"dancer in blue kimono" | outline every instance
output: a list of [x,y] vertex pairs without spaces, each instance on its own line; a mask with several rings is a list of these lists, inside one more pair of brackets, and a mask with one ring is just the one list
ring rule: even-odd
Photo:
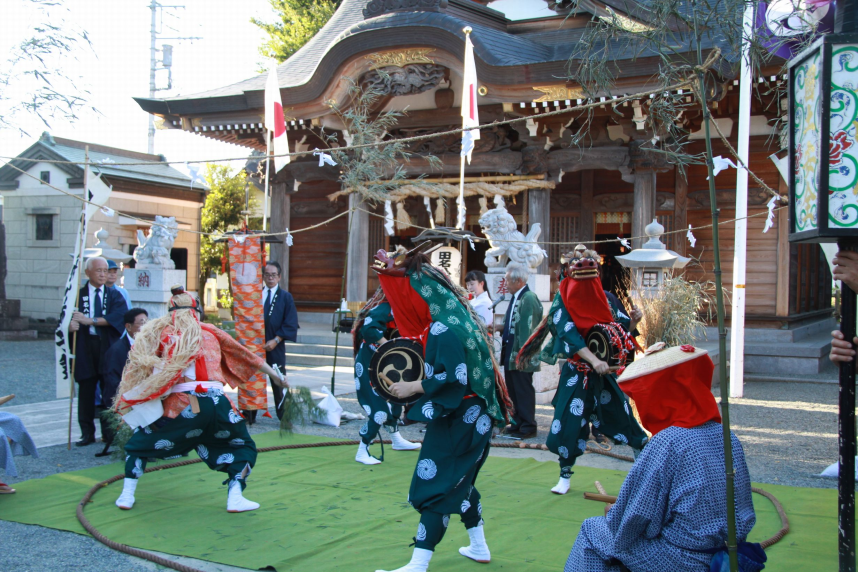
[[[605,516],[585,520],[565,566],[565,572],[620,572],[626,570],[637,572],[709,572],[714,558],[717,571],[726,558],[727,514],[723,432],[719,410],[710,389],[714,366],[706,351],[689,346],[680,346],[654,352],[631,364],[619,379],[620,389],[635,401],[642,423],[653,435],[626,477],[615,503]],[[735,491],[736,527],[741,572],[755,572],[763,568],[766,557],[759,545],[744,542],[755,523],[750,478],[739,439],[731,433]]]
[[366,413],[367,419],[359,431],[361,440],[355,459],[357,462],[369,465],[380,464],[383,460],[383,448],[381,460],[369,454],[369,447],[378,434],[381,426],[385,426],[390,434],[393,449],[399,451],[417,450],[421,448],[420,443],[413,443],[405,439],[399,431],[398,424],[402,411],[402,405],[392,405],[377,394],[370,384],[369,371],[370,362],[378,347],[386,341],[385,336],[389,326],[393,325],[393,317],[390,305],[384,297],[383,291],[379,288],[375,294],[360,311],[355,321],[353,332],[355,387],[358,401]]

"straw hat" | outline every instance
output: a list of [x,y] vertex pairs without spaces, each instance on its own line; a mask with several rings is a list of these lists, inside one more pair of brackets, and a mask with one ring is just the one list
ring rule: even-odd
[[706,350],[689,345],[668,347],[661,341],[647,348],[645,355],[628,365],[618,379],[618,383],[626,382],[690,361],[708,353]]

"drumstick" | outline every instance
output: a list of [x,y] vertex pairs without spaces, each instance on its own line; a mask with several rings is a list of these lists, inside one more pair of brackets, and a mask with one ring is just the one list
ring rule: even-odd
[[387,384],[387,388],[394,384],[382,371],[379,371],[378,374],[379,378],[380,378]]
[[613,504],[618,500],[616,496],[594,493],[588,492],[584,492],[583,495],[584,499]]

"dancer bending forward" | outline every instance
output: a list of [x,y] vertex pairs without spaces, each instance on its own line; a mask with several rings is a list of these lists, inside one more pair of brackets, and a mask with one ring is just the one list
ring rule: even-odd
[[117,395],[115,406],[119,414],[128,414],[134,406],[161,399],[164,412],[162,417],[150,425],[138,428],[125,446],[126,456],[124,488],[115,504],[126,511],[134,506],[136,487],[149,459],[169,459],[181,457],[194,449],[210,468],[228,474],[228,513],[255,510],[260,504],[244,499],[242,492],[257,456],[256,447],[248,432],[245,422],[223,391],[224,382],[236,389],[259,370],[286,385],[281,375],[222,331],[211,325],[199,322],[194,298],[184,293],[172,297],[168,315],[147,323],[135,338]]
[[476,478],[489,452],[493,420],[504,421],[504,408],[509,407],[504,385],[490,351],[485,330],[459,289],[451,284],[447,277],[431,266],[427,257],[419,252],[410,257],[403,253],[389,259],[382,251],[376,256],[385,262],[386,268],[377,270],[385,296],[392,309],[401,336],[419,340],[424,345],[425,375],[423,381],[395,383],[391,388],[392,393],[400,397],[423,393],[408,414],[410,419],[427,423],[426,435],[410,488],[409,502],[421,515],[415,538],[415,548],[410,563],[395,572],[426,572],[435,547],[443,537],[452,514],[459,514],[470,536],[470,545],[459,550],[461,554],[478,562],[489,562],[491,557],[484,535],[480,494],[475,486]]
[[538,357],[543,361],[553,364],[559,359],[565,359],[560,374],[558,389],[552,403],[555,411],[546,444],[549,450],[559,456],[560,479],[551,491],[557,494],[566,494],[569,490],[573,464],[586,450],[590,423],[618,444],[626,444],[632,447],[636,456],[647,441],[647,436],[635,419],[625,395],[618,387],[616,374],[610,370],[609,365],[595,356],[587,347],[585,338],[596,324],[610,326],[623,355],[634,348],[629,334],[630,320],[620,309],[609,302],[601,286],[594,251],[578,252],[560,286],[547,316],[519,353],[518,360],[533,360],[548,333],[554,336]]
[[384,337],[388,327],[394,324],[390,306],[385,300],[383,292],[380,288],[358,314],[353,331],[355,354],[355,388],[358,401],[365,411],[368,418],[360,430],[361,441],[355,460],[366,465],[380,464],[383,460],[383,448],[381,460],[369,454],[369,447],[383,424],[391,435],[392,446],[393,450],[414,450],[422,448],[420,444],[409,442],[399,432],[398,423],[402,410],[401,405],[392,405],[379,396],[371,386],[369,376],[369,364],[379,345],[387,341]]

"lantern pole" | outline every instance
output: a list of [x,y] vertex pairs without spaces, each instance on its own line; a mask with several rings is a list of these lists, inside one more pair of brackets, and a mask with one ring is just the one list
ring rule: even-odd
[[[838,475],[838,524],[839,570],[843,572],[852,572],[856,571],[855,526],[855,486],[856,428],[855,424],[856,390],[855,385],[856,369],[854,360],[849,362],[842,362],[839,367],[839,404],[838,427],[839,466]],[[845,340],[852,342],[856,334],[856,294],[845,282],[841,282],[841,321],[840,328]],[[855,238],[846,238],[838,241],[839,251],[857,250]]]
[[[856,419],[855,410],[856,404],[855,365],[854,361],[840,364],[839,385],[838,443],[839,451],[838,492],[838,504],[839,568],[841,572],[847,571],[852,572],[856,571],[855,497]],[[846,340],[852,342],[856,334],[856,294],[845,282],[841,282],[841,319],[840,330]],[[858,0],[838,0],[836,8],[834,30],[835,34],[853,34],[858,31]],[[858,250],[858,239],[851,236],[838,240],[839,250]],[[828,154],[823,151],[822,158],[827,159]]]

